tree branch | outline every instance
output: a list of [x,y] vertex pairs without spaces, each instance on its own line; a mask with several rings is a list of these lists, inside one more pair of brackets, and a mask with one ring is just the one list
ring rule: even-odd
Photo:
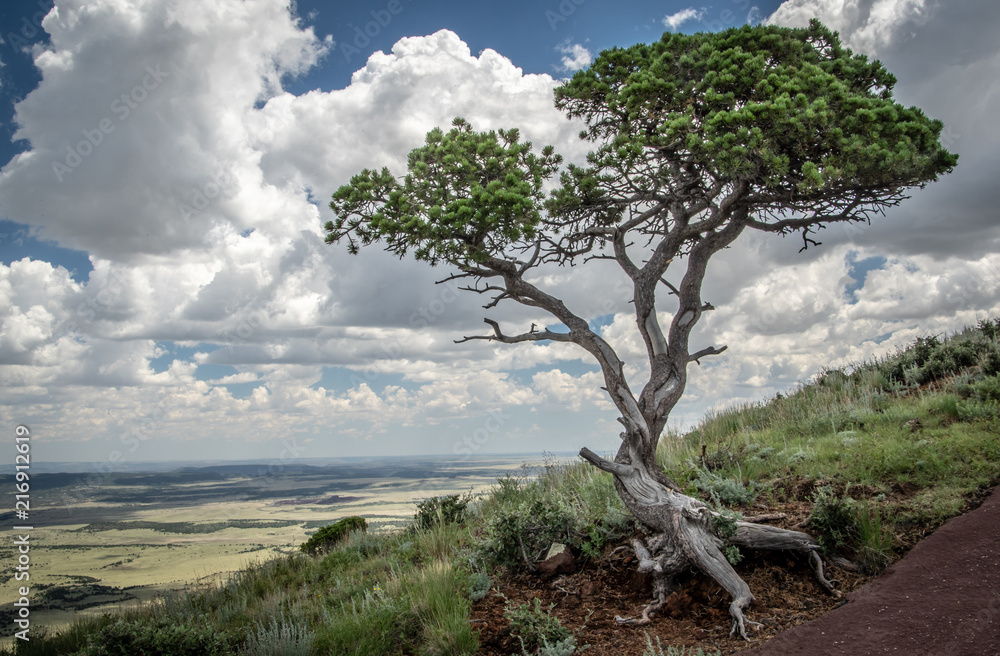
[[580,456],[598,468],[621,477],[627,477],[633,473],[634,468],[631,466],[609,461],[599,456],[588,448],[584,446],[579,453]]
[[700,366],[700,358],[710,355],[716,355],[720,354],[726,350],[729,347],[725,345],[720,348],[713,347],[708,347],[693,354],[688,357],[688,362],[697,362]]
[[494,335],[472,336],[466,336],[459,340],[454,340],[454,343],[463,343],[469,341],[475,340],[498,341],[502,343],[510,344],[531,341],[541,341],[546,340],[566,342],[574,341],[569,333],[558,333],[547,330],[543,331],[528,332],[523,334],[510,336],[503,333],[496,321],[487,318],[483,320],[494,329]]

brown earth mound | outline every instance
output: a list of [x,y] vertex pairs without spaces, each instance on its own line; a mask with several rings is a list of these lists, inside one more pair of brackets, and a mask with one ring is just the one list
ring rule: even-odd
[[[487,597],[473,605],[472,619],[480,634],[481,656],[521,654],[521,646],[504,615],[504,605],[527,603],[538,597],[569,630],[577,631],[579,645],[591,645],[585,653],[641,656],[646,648],[646,634],[666,650],[668,645],[701,648],[710,653],[780,656],[805,653],[811,656],[880,654],[962,656],[1000,656],[1000,495],[992,495],[980,509],[949,521],[876,580],[834,568],[827,572],[847,595],[840,599],[826,593],[816,582],[806,560],[775,553],[750,552],[737,568],[756,598],[747,617],[762,624],[747,642],[730,638],[729,594],[703,576],[692,573],[652,622],[642,627],[618,625],[615,616],[638,616],[652,597],[651,580],[635,571],[636,563],[630,547],[614,549],[599,560],[584,560],[576,572],[543,582],[538,575],[519,575],[499,582]],[[773,509],[789,514],[780,524],[791,526],[805,519],[809,511],[801,503]]]

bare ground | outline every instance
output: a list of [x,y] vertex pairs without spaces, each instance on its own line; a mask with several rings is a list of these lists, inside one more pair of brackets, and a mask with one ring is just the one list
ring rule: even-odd
[[[747,656],[824,655],[993,656],[1000,654],[1000,494],[993,494],[978,509],[951,520],[914,547],[903,559],[874,579],[830,567],[828,577],[836,579],[844,597],[832,597],[817,584],[805,559],[777,553],[748,553],[737,569],[756,597],[747,617],[764,625],[751,635],[750,643],[730,637],[729,596],[712,581],[692,573],[650,624],[640,627],[617,625],[615,616],[637,616],[652,597],[652,580],[636,572],[632,550],[609,548],[601,559],[582,562],[575,573],[544,582],[536,575],[520,575],[499,581],[487,597],[473,606],[472,620],[480,632],[481,656],[521,654],[521,647],[504,616],[504,604],[522,604],[538,597],[568,629],[578,631],[579,645],[591,645],[586,653],[640,656],[646,648],[646,635],[659,640],[665,652],[668,645],[703,648],[707,652]],[[808,516],[808,504],[792,501],[767,509],[789,515],[777,525],[791,528]],[[923,532],[914,530],[901,537],[904,546],[919,542]]]

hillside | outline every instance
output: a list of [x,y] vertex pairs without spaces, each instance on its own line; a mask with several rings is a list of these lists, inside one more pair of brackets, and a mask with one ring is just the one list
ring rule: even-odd
[[[161,600],[141,610],[79,622],[66,633],[17,643],[15,654],[229,654],[241,656],[331,654],[570,654],[576,645],[591,645],[594,654],[732,653],[748,646],[729,637],[728,596],[698,575],[690,576],[649,625],[618,626],[615,616],[637,616],[651,597],[650,583],[639,573],[628,540],[641,532],[617,499],[610,476],[586,464],[551,465],[536,478],[505,476],[482,498],[439,497],[422,503],[411,528],[394,532],[354,532],[317,555],[298,553],[269,560],[237,574],[226,583]],[[1000,474],[1000,321],[994,319],[947,338],[925,336],[904,351],[845,370],[826,370],[810,384],[765,402],[741,406],[708,417],[690,434],[664,436],[659,454],[662,467],[686,492],[750,518],[769,516],[766,522],[816,535],[828,555],[838,555],[857,564],[852,570],[831,566],[827,572],[845,593],[865,583],[949,518],[976,506]],[[747,616],[763,625],[751,638],[755,645],[840,604],[817,585],[806,563],[784,554],[741,553],[732,547],[728,555],[757,598]],[[536,566],[554,541],[568,545],[576,563],[570,572],[546,579]]]

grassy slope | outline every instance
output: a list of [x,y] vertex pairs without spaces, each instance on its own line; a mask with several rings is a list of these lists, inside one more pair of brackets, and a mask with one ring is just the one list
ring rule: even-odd
[[[636,528],[619,503],[609,476],[584,464],[548,468],[534,483],[511,477],[500,479],[492,494],[472,505],[465,525],[430,522],[429,527],[386,534],[354,534],[325,556],[293,555],[248,568],[225,584],[153,604],[145,610],[81,621],[71,631],[44,639],[33,631],[31,643],[18,642],[16,654],[288,654],[470,654],[476,651],[476,636],[469,623],[470,590],[485,591],[489,578],[522,568],[555,540],[565,542],[585,558],[593,558]],[[708,417],[694,432],[663,439],[661,464],[680,485],[710,501],[755,513],[769,502],[814,502],[810,529],[828,544],[875,570],[901,554],[918,536],[965,509],[977,493],[996,482],[1000,468],[1000,321],[984,323],[946,340],[922,339],[904,352],[845,371],[827,371],[812,384],[768,402],[743,406]]]

